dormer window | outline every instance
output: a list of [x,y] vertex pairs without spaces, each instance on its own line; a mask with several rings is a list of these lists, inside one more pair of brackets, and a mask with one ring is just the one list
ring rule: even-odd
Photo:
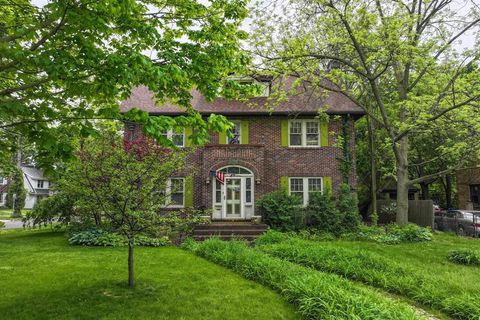
[[37,183],[37,188],[39,189],[43,189],[44,187],[44,180],[38,180]]

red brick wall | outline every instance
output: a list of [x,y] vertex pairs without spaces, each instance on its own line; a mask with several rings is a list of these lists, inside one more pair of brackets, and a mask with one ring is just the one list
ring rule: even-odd
[[[342,181],[342,176],[339,170],[339,163],[338,158],[342,158],[342,152],[340,148],[335,147],[336,141],[336,136],[342,132],[342,119],[329,121],[329,132],[335,132],[329,135],[329,142],[327,147],[309,148],[290,148],[281,146],[281,120],[286,117],[274,116],[263,116],[261,117],[233,117],[228,120],[249,120],[249,145],[218,145],[218,134],[211,134],[211,144],[198,148],[189,158],[190,168],[186,174],[194,174],[194,207],[212,208],[212,184],[207,185],[206,181],[209,177],[210,170],[215,170],[228,165],[240,165],[254,172],[254,179],[259,181],[259,184],[255,184],[254,193],[255,200],[265,193],[279,189],[281,176],[297,177],[332,176],[332,186],[335,191]],[[351,119],[349,125],[351,132],[352,160],[355,164],[355,156],[354,123]],[[356,186],[355,166],[350,179],[352,187]]]
[[459,209],[472,209],[469,207],[470,203],[470,185],[480,184],[480,167],[471,167],[473,168],[468,168],[456,171],[457,187],[459,202]]

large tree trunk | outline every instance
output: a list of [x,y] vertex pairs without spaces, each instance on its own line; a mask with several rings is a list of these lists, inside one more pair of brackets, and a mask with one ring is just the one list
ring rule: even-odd
[[403,137],[399,142],[398,151],[398,155],[396,160],[397,168],[396,174],[397,178],[397,207],[396,222],[400,225],[404,225],[408,223],[408,191],[409,187],[408,164],[408,137]]
[[421,199],[424,200],[428,200],[430,198],[429,193],[429,183],[422,182],[421,184],[420,182],[421,192]]
[[[369,141],[369,148],[371,164],[371,206],[372,210],[371,213],[371,217],[378,217],[377,198],[377,192],[376,159],[374,151],[375,151],[374,144],[375,144],[374,137],[374,129],[372,121],[369,119],[368,115],[366,121],[367,121]],[[371,221],[375,223],[377,221]]]
[[129,287],[133,288],[135,286],[134,273],[134,243],[133,239],[129,239],[128,244],[128,283]]
[[447,174],[445,177],[445,191],[446,203],[447,209],[453,208],[452,207],[452,184],[451,175]]

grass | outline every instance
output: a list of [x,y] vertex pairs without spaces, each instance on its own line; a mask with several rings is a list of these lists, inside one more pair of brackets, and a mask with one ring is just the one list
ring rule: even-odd
[[225,266],[248,278],[268,286],[279,292],[289,301],[296,305],[302,315],[306,319],[385,319],[419,319],[424,317],[418,315],[412,308],[404,303],[386,296],[374,290],[344,279],[336,275],[325,273],[302,267],[294,263],[272,257],[252,248],[247,247],[244,243],[236,241],[225,242],[217,239],[211,239],[201,243],[189,243],[188,248],[204,258]]
[[[396,245],[389,245],[366,242],[340,240],[328,242],[309,241],[294,238],[282,239],[274,234],[267,235],[259,240],[259,249],[274,256],[283,258],[289,261],[314,268],[321,271],[333,273],[402,295],[422,304],[439,309],[455,318],[466,319],[480,319],[480,307],[477,303],[480,299],[480,286],[477,282],[479,268],[459,266],[447,261],[448,252],[457,247],[479,248],[480,244],[478,240],[456,237],[444,234],[438,235],[430,242],[415,243]],[[269,237],[272,243],[268,244]]]
[[[10,220],[14,219],[17,220],[22,218],[12,218],[12,209],[7,209],[4,208],[0,209],[0,220]],[[24,215],[24,212],[29,210],[30,209],[25,209],[23,210],[22,211],[22,215]]]
[[246,280],[224,268],[204,260],[190,253],[175,247],[149,248],[136,248],[136,267],[137,285],[134,291],[126,288],[127,272],[126,268],[127,254],[125,248],[83,247],[72,247],[68,245],[64,234],[44,230],[42,231],[0,231],[0,318],[5,319],[300,319],[293,307],[272,291],[256,283]]

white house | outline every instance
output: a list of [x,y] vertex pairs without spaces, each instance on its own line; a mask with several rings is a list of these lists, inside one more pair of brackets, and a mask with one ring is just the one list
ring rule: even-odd
[[49,196],[50,190],[49,191],[50,185],[49,181],[45,179],[41,170],[32,166],[22,166],[21,168],[23,173],[24,181],[24,185],[27,193],[25,203],[25,209],[29,209],[33,208],[36,203],[40,200]]
[[[41,170],[29,165],[23,165],[21,168],[23,176],[24,182],[24,186],[26,190],[26,197],[24,209],[32,209],[37,202],[43,198],[48,197],[50,193],[50,184],[48,180],[44,178],[43,173]],[[0,207],[5,206],[8,190],[8,180],[4,177],[0,177]]]

